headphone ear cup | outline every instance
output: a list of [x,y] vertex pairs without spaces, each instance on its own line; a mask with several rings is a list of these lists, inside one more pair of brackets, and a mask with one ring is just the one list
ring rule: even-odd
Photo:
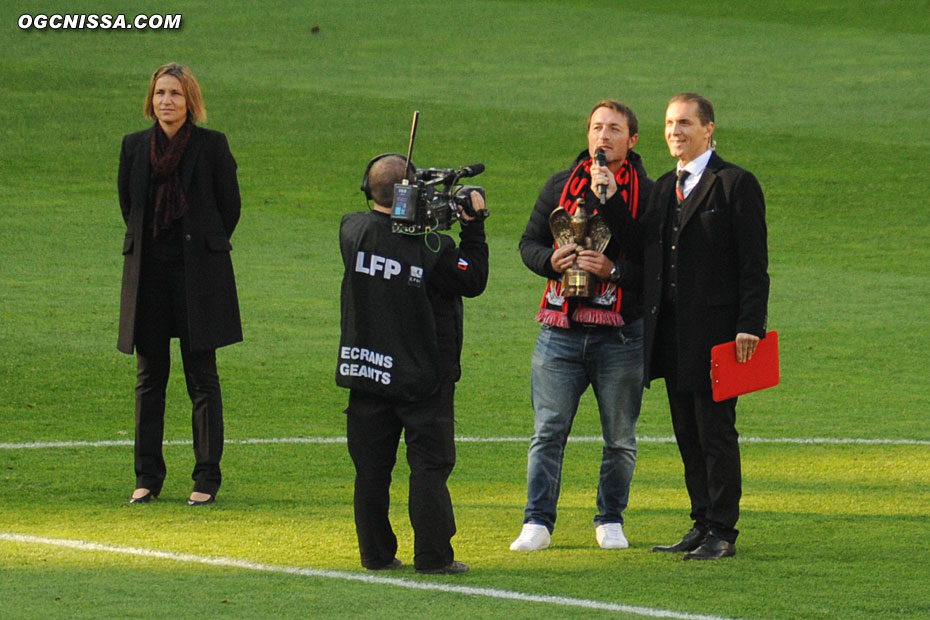
[[367,200],[371,200],[372,198],[370,188],[369,172],[376,161],[385,155],[379,155],[369,161],[366,167],[360,187],[360,189],[364,194]]

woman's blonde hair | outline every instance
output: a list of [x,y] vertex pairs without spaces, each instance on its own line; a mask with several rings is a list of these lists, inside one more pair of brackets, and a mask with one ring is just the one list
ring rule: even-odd
[[156,120],[153,104],[153,99],[156,82],[164,75],[170,75],[176,78],[181,82],[186,102],[188,115],[195,124],[207,121],[207,115],[199,83],[190,69],[185,65],[178,63],[169,63],[160,67],[153,73],[148,90],[143,109],[146,117],[151,120]]

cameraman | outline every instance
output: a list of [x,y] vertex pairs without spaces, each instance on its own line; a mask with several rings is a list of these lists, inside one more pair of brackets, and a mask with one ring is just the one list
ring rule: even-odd
[[[409,514],[415,537],[414,566],[418,574],[452,574],[468,572],[468,566],[455,560],[450,541],[456,530],[447,480],[455,464],[454,427],[454,388],[460,374],[463,322],[462,296],[475,297],[483,292],[488,278],[488,253],[483,222],[464,214],[458,249],[450,236],[429,233],[429,238],[392,232],[391,212],[394,184],[414,177],[415,169],[403,156],[388,153],[370,161],[361,188],[374,203],[373,211],[345,214],[340,227],[340,247],[345,269],[341,295],[341,337],[337,384],[350,389],[347,416],[348,449],[356,469],[354,509],[362,565],[369,570],[395,569],[403,565],[396,556],[397,540],[389,520],[389,491],[400,435],[404,432],[410,469]],[[486,209],[481,193],[470,193],[475,210]]]

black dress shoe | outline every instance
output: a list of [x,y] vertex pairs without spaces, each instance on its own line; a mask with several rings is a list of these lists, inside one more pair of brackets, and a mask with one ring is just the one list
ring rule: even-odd
[[707,537],[707,532],[695,527],[685,534],[681,541],[669,546],[655,546],[650,549],[654,552],[672,552],[676,553],[693,551],[699,548],[703,544]]
[[454,561],[445,566],[433,569],[417,569],[415,573],[422,574],[437,574],[446,575],[466,573],[470,570],[466,564],[456,561]]
[[201,506],[211,504],[215,501],[215,494],[211,494],[207,499],[203,500],[196,500],[189,498],[186,503],[190,506]]
[[140,497],[131,496],[127,502],[131,504],[142,503],[149,503],[152,499],[157,498],[157,494],[154,494],[150,489],[146,494]]
[[709,536],[705,542],[694,551],[687,553],[683,556],[683,560],[714,560],[734,556],[736,552],[735,544],[729,542],[714,536]]

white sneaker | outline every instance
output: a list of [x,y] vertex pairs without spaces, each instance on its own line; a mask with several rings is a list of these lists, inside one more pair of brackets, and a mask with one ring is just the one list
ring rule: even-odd
[[551,540],[550,533],[545,525],[533,523],[525,523],[520,534],[510,545],[510,550],[515,551],[535,551],[545,549],[549,547]]
[[625,549],[629,547],[629,543],[623,532],[621,523],[606,523],[596,527],[596,540],[600,547],[604,549]]

